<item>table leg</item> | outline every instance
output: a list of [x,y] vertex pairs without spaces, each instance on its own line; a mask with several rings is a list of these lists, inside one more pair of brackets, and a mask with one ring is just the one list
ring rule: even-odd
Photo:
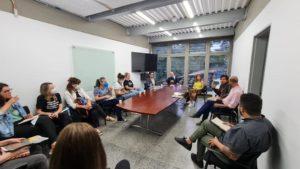
[[141,128],[148,131],[160,136],[164,135],[160,132],[150,129],[149,125],[150,119],[150,115],[147,115],[147,118],[146,123],[144,128],[142,121],[142,117],[146,115],[141,115],[140,118],[140,125],[135,124],[137,125],[131,125],[134,127]]

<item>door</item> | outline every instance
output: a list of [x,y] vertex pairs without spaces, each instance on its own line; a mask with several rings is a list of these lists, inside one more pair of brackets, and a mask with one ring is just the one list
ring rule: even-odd
[[267,28],[260,33],[254,37],[254,41],[252,58],[251,65],[250,73],[249,84],[248,92],[256,94],[261,96],[263,91],[262,92],[263,86],[264,76],[266,59],[270,32],[270,27]]

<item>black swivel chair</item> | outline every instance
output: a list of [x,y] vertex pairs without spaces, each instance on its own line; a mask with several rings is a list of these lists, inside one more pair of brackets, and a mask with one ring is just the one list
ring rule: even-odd
[[214,165],[214,168],[218,167],[222,169],[257,169],[257,158],[262,154],[260,153],[255,154],[248,156],[241,156],[237,161],[233,161],[231,160],[229,164],[225,163],[218,158],[214,153],[213,151],[209,150],[206,153],[204,158],[206,162],[204,168],[205,169],[207,169],[209,165]]
[[28,106],[23,106],[24,109],[27,114],[30,114],[30,110],[29,110]]
[[211,114],[210,119],[212,119],[216,117],[226,116],[229,117],[229,121],[231,122],[238,123],[239,119],[238,108],[238,106],[234,109],[227,110],[229,109],[225,110],[227,111],[222,111],[222,109],[220,109],[220,110],[216,112],[212,112],[212,116]]

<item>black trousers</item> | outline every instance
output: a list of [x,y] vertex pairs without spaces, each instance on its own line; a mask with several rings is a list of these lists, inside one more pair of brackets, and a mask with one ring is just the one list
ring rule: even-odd
[[79,108],[75,109],[75,110],[70,108],[70,111],[72,116],[72,120],[75,122],[85,122],[89,123],[92,127],[96,128],[100,126],[99,123],[99,118],[100,116],[104,118],[107,116],[103,110],[99,105],[95,104],[93,104],[93,108],[90,110],[88,110],[88,113],[86,112],[87,110]]
[[35,125],[33,126],[30,122],[18,125],[19,122],[15,122],[14,125],[14,130],[15,134],[14,136],[18,138],[26,138],[31,137],[37,135],[41,135],[49,138],[49,142],[50,146],[53,142],[55,142],[57,138],[57,134],[55,125],[52,121],[48,116],[39,116],[39,117]]
[[71,117],[70,117],[68,112],[62,112],[64,113],[60,113],[58,118],[51,119],[54,123],[56,126],[58,132],[59,132],[66,126],[72,122],[72,121]]
[[109,100],[105,100],[97,101],[96,103],[102,107],[110,109],[108,110],[111,111],[115,113],[117,117],[118,121],[122,121],[123,120],[122,113],[121,109],[117,108],[116,106],[119,102],[119,100],[117,99],[113,99]]

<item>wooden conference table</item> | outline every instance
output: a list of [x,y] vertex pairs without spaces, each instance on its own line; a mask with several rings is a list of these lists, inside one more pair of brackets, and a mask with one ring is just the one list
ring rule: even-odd
[[[141,114],[140,119],[140,125],[133,125],[131,126],[142,128],[159,135],[162,135],[162,133],[150,129],[149,126],[150,116],[154,116],[159,114],[162,111],[180,99],[181,98],[174,98],[172,97],[175,91],[176,92],[180,92],[184,91],[183,87],[181,85],[179,86],[166,86],[159,89],[150,90],[145,92],[126,100],[119,104],[117,106],[122,109],[132,112]],[[143,116],[147,118],[145,127],[142,126],[142,120]]]

